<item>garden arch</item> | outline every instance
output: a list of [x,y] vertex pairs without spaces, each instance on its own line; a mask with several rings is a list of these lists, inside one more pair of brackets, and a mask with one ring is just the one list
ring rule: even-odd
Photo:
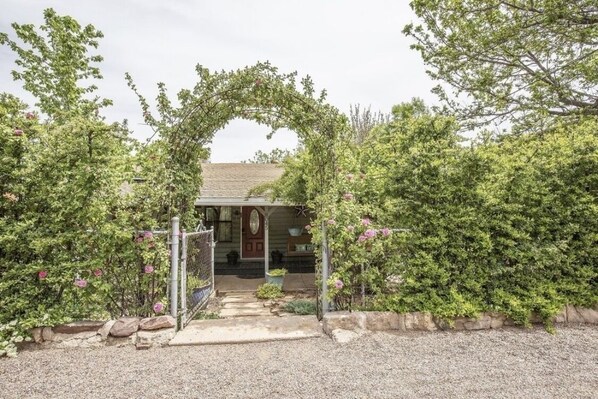
[[171,196],[169,209],[172,215],[181,214],[183,226],[185,219],[184,215],[191,210],[201,183],[201,166],[198,161],[213,136],[233,119],[240,118],[254,121],[272,128],[272,133],[281,128],[288,128],[296,133],[312,161],[307,165],[306,191],[307,205],[315,210],[318,222],[322,225],[320,263],[321,267],[323,310],[327,309],[326,288],[329,255],[327,251],[324,221],[332,210],[338,196],[334,194],[337,169],[351,131],[348,118],[336,108],[325,102],[326,94],[323,90],[317,97],[310,76],[301,79],[301,91],[297,89],[296,73],[282,74],[267,62],[258,64],[233,71],[212,72],[201,66],[196,67],[199,80],[192,90],[184,89],[177,94],[178,105],[174,106],[167,95],[165,86],[160,83],[157,99],[158,118],[152,115],[149,104],[137,91],[132,79],[127,75],[129,86],[138,94],[143,110],[145,120],[166,144],[167,157],[165,161],[170,174]]

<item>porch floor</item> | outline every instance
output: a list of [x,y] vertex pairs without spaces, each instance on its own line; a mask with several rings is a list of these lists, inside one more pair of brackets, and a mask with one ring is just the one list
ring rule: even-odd
[[[235,275],[219,275],[217,274],[214,281],[215,285],[215,290],[218,292],[235,291],[256,291],[258,286],[266,282],[264,277],[254,278],[242,278]],[[315,290],[315,273],[288,273],[284,279],[283,290],[288,291],[294,291]],[[261,273],[263,276],[263,263],[262,265]]]

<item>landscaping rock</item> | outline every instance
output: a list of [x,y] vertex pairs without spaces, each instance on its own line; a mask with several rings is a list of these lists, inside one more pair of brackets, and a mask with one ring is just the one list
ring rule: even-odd
[[481,318],[475,319],[468,319],[470,320],[464,322],[464,326],[465,330],[478,330],[489,329],[491,328],[492,318],[487,315],[483,315],[479,317]]
[[138,330],[139,324],[140,319],[133,317],[124,317],[117,320],[114,324],[110,330],[110,335],[114,337],[127,337],[134,333]]
[[52,341],[54,340],[55,334],[52,328],[50,327],[43,327],[42,333],[42,337],[44,341]]
[[405,330],[430,331],[434,331],[438,329],[433,319],[432,315],[428,313],[418,312],[404,314],[405,318]]
[[52,341],[55,342],[60,342],[76,340],[87,340],[87,339],[95,337],[97,335],[97,331],[83,331],[85,332],[74,333],[76,334],[55,333]]
[[37,327],[30,330],[30,333],[34,342],[37,343],[39,343],[43,342],[43,338],[42,334],[43,328],[39,327]]
[[586,308],[576,307],[572,305],[568,305],[566,309],[567,315],[567,323],[579,323],[598,324],[598,311],[594,309]]
[[168,315],[162,315],[162,316],[147,318],[142,319],[139,323],[139,330],[157,330],[167,328],[171,328],[175,327],[175,320],[172,316]]
[[157,346],[163,346],[168,345],[169,341],[175,336],[175,328],[168,328],[155,331],[151,331],[143,330],[138,331],[136,335],[136,346],[140,348],[150,347]]
[[106,340],[109,334],[111,329],[114,325],[116,322],[116,320],[109,320],[99,329],[97,333],[98,333],[102,340]]
[[556,323],[565,323],[567,320],[567,314],[566,309],[565,307],[562,311],[553,317],[553,322]]
[[96,331],[104,325],[105,321],[93,321],[86,320],[82,321],[78,321],[66,324],[53,327],[53,331],[56,333],[69,334],[74,334],[82,332],[92,331]]
[[400,315],[397,313],[388,311],[390,312],[366,312],[366,329],[371,331],[375,331],[398,330],[405,331],[405,319],[404,315]]
[[330,335],[332,331],[337,329],[354,331],[357,330],[361,330],[366,328],[366,314],[363,312],[356,312],[341,311],[337,312],[331,312],[324,315],[323,320],[323,329],[326,334]]
[[349,330],[341,329],[335,329],[331,331],[330,335],[334,342],[341,343],[339,344],[344,344],[354,340],[354,339],[358,338],[363,335],[363,333]]
[[490,317],[490,328],[495,329],[501,328],[504,326],[506,319],[507,319],[505,315],[499,313],[493,312],[489,313],[487,313],[488,317]]

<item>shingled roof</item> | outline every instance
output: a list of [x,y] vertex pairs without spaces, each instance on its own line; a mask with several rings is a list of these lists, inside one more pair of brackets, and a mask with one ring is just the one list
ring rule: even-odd
[[283,169],[280,165],[274,164],[230,163],[212,163],[210,164],[202,164],[202,168],[203,184],[200,191],[200,196],[195,204],[202,205],[233,204],[238,202],[249,203],[271,203],[262,197],[255,197],[247,198],[249,191],[253,188],[264,183],[272,182],[278,179],[283,173]]

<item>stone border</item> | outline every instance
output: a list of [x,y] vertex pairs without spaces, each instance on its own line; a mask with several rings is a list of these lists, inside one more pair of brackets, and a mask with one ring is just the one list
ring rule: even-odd
[[[368,331],[396,331],[400,332],[419,331],[456,330],[454,331],[496,329],[506,326],[516,326],[513,321],[501,313],[491,312],[482,313],[478,318],[459,317],[454,319],[452,326],[444,320],[422,312],[403,313],[387,312],[356,312],[341,311],[327,313],[322,320],[324,332],[338,342],[346,342]],[[553,318],[554,323],[589,324],[598,324],[598,304],[592,309],[569,305]],[[532,315],[531,322],[535,324],[542,323],[541,318],[537,315]]]
[[167,315],[147,318],[123,317],[116,320],[102,321],[79,321],[52,327],[39,327],[31,329],[30,333],[33,339],[33,345],[29,345],[29,349],[38,349],[53,348],[57,349],[74,348],[92,348],[113,345],[120,346],[135,345],[137,349],[145,349],[156,346],[164,346],[175,336],[175,322],[174,317]]

